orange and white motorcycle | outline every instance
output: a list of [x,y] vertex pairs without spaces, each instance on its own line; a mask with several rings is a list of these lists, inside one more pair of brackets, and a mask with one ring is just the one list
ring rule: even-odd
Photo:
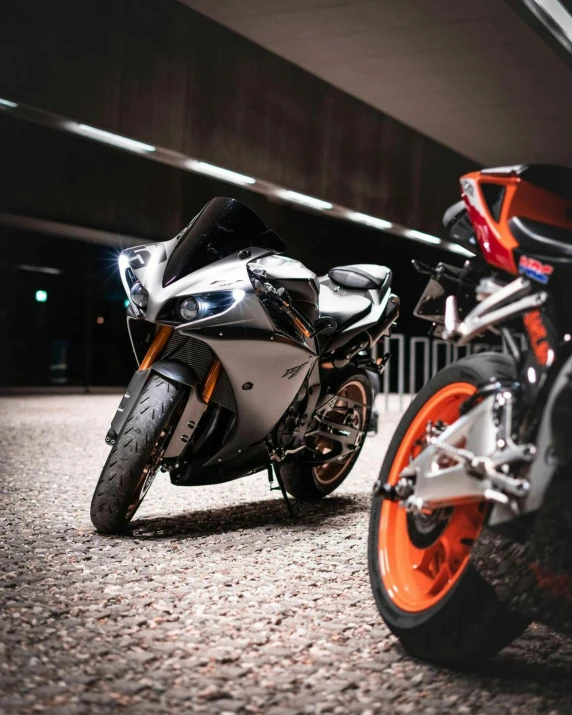
[[[434,269],[415,265],[431,277],[415,311],[417,316],[432,321],[434,334],[461,347],[488,330],[502,334],[509,354],[481,353],[461,359],[438,372],[420,391],[403,416],[389,446],[374,493],[369,534],[369,568],[374,597],[384,621],[411,654],[439,663],[459,663],[493,654],[515,639],[533,619],[572,635],[572,338],[572,170],[558,166],[526,165],[474,172],[461,178],[463,200],[449,209],[443,219],[452,239],[476,255],[461,268],[440,264]],[[525,347],[517,338],[525,334]]]

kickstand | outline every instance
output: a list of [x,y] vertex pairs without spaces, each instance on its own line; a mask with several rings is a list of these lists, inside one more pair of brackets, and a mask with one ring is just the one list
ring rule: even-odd
[[[268,478],[270,486],[270,490],[280,490],[284,499],[290,516],[293,518],[296,516],[294,511],[293,506],[285,489],[283,481],[281,476],[278,470],[273,470],[273,465],[268,465]],[[275,474],[279,487],[273,487],[274,480],[274,476]]]

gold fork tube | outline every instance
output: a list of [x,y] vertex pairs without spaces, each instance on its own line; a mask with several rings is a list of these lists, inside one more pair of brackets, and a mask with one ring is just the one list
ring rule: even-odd
[[204,402],[208,404],[214,391],[222,370],[222,365],[219,359],[215,358],[205,379],[202,391],[202,398]]
[[148,369],[156,360],[165,347],[175,328],[168,326],[160,326],[145,356],[141,362],[139,367],[139,371]]

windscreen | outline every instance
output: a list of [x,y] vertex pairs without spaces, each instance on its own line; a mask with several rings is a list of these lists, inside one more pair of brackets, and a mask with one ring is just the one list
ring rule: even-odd
[[230,198],[218,197],[209,201],[201,211],[182,232],[164,271],[163,282],[164,287],[197,270],[248,247],[253,246],[270,249],[276,252],[283,252],[285,248],[283,241],[273,232],[269,230],[257,214],[241,202]]

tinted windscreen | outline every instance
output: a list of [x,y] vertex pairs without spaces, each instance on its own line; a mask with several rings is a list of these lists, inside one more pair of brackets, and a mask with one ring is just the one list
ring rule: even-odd
[[248,247],[253,246],[270,249],[276,252],[282,252],[285,248],[283,241],[273,232],[269,230],[259,216],[245,205],[234,199],[220,197],[211,199],[183,232],[166,266],[163,278],[163,287],[197,270]]

